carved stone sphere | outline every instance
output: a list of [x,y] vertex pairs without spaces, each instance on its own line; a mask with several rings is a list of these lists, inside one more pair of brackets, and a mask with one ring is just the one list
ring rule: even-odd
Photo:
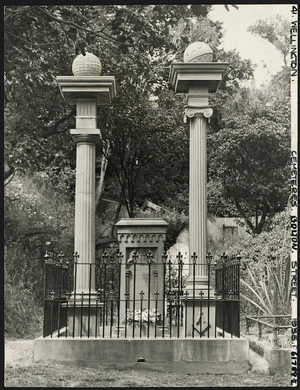
[[72,66],[72,71],[75,77],[76,76],[100,76],[102,70],[102,66],[100,61],[98,57],[91,53],[86,52],[86,55],[84,56],[80,53],[74,60]]
[[203,42],[194,42],[187,47],[184,53],[184,62],[212,62],[213,54],[213,52],[209,45]]

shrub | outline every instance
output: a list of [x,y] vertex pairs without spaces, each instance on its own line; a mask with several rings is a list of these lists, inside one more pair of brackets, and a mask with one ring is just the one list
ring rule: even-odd
[[221,255],[223,250],[228,256],[240,253],[242,257],[241,274],[241,283],[242,311],[252,315],[259,314],[290,314],[291,309],[290,302],[290,268],[289,215],[289,209],[286,210],[274,216],[267,228],[262,233],[254,235],[248,235],[242,238],[238,237],[227,242],[215,249]]
[[5,231],[5,247],[4,258],[5,276],[4,280],[5,296],[5,331],[14,336],[22,336],[33,333],[39,329],[44,296],[43,263],[43,258],[46,248],[46,243],[50,244],[50,248],[68,253],[73,250],[73,206],[62,193],[52,188],[43,177],[26,175],[22,177],[16,175],[13,179],[5,188],[5,217],[4,221]]
[[32,337],[42,332],[42,319],[43,311],[41,306],[35,301],[34,296],[30,289],[26,288],[21,280],[17,281],[10,278],[6,275],[4,290],[4,308],[5,312],[4,323],[5,332],[11,336],[20,337]]

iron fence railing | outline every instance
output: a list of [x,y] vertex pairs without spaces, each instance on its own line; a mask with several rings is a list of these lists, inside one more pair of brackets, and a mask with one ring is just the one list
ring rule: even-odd
[[199,285],[199,277],[196,273],[197,255],[191,256],[191,262],[184,262],[180,253],[173,260],[165,252],[161,259],[155,259],[151,253],[142,259],[137,252],[134,252],[131,259],[125,262],[121,253],[109,254],[105,250],[93,265],[80,262],[78,254],[74,255],[72,261],[65,260],[63,254],[45,253],[45,271],[44,322],[43,337],[115,337],[138,338],[225,337],[240,337],[240,290],[239,286],[240,270],[240,256],[229,258],[222,256],[218,261],[212,262],[212,256],[208,254],[206,265],[207,275],[200,278],[202,281]]
[[[291,324],[285,325],[279,324],[279,320],[284,320],[291,321],[291,315],[274,315],[270,315],[256,316],[245,316],[246,322],[246,334],[248,335],[250,334],[249,330],[251,322],[256,322],[257,324],[258,336],[258,340],[262,340],[263,330],[263,326],[268,327],[266,328],[272,329],[273,334],[272,347],[275,348],[279,348],[278,340],[278,336],[281,329],[282,330],[291,329]],[[267,322],[264,320],[268,318],[268,322],[273,320],[273,323]]]

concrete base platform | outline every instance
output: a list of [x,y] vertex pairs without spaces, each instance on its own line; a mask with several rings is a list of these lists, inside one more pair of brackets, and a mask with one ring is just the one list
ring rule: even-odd
[[[103,365],[117,369],[136,368],[136,366],[155,370],[197,373],[237,373],[246,372],[249,368],[249,341],[244,338],[236,338],[228,339],[216,338],[156,339],[127,339],[123,338],[115,339],[83,338],[42,338],[34,339],[34,361],[40,361],[91,366]],[[138,362],[142,357],[145,362]]]

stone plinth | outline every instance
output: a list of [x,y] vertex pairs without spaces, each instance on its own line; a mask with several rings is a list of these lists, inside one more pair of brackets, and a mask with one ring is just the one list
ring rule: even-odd
[[172,86],[177,93],[189,93],[189,89],[195,87],[204,86],[207,90],[208,93],[216,92],[222,80],[222,76],[228,65],[227,63],[219,63],[215,62],[199,63],[196,62],[192,63],[178,63],[174,62],[171,65],[169,80]]
[[[100,326],[102,305],[95,305],[95,299],[89,306],[86,300],[82,306],[79,302],[76,302],[76,306],[74,307],[71,306],[68,313],[67,321],[67,337],[73,337],[73,330],[74,332],[74,337],[82,337],[80,336],[89,337],[99,337],[99,332]],[[72,302],[69,303],[72,305]]]
[[[185,331],[186,337],[216,337],[215,332],[216,331],[215,322],[216,309],[214,301],[209,301],[195,297],[195,299],[190,298],[183,301],[184,306],[183,313],[184,313],[183,324],[186,325]],[[192,328],[194,323],[194,329]]]

